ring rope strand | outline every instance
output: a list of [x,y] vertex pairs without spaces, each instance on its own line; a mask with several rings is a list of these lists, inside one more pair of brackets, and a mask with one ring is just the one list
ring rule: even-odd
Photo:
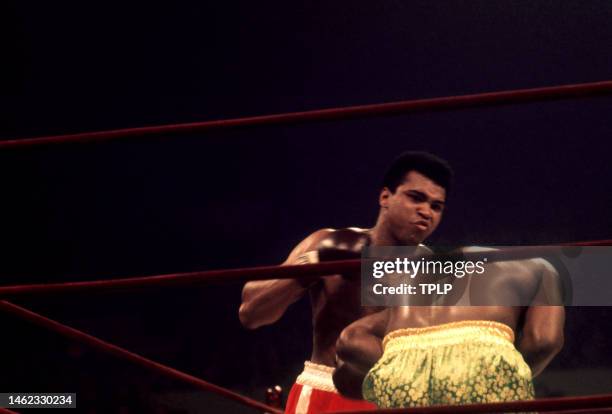
[[[214,270],[147,276],[101,280],[55,283],[48,283],[0,286],[0,297],[4,298],[9,297],[44,295],[59,293],[133,289],[138,288],[168,286],[184,286],[199,283],[278,279],[291,279],[296,278],[313,279],[326,275],[354,273],[361,271],[361,259],[353,259],[306,264],[281,266],[277,265],[246,268]],[[531,258],[560,253],[562,247],[577,246],[612,246],[612,240],[597,240],[546,246],[509,247],[501,250],[462,252],[460,258],[464,260],[479,259],[485,252],[488,262]],[[430,257],[452,258],[453,254],[448,255]]]
[[567,410],[557,411],[550,411],[546,413],[551,414],[591,414],[608,413],[612,413],[612,407],[607,407],[605,408],[601,408],[581,409],[572,410],[574,409]]
[[149,359],[86,333],[53,320],[7,301],[0,301],[0,309],[42,327],[90,346],[101,351],[126,360],[166,376],[188,383],[201,390],[208,391],[250,407],[269,413],[282,414],[282,411],[214,384]]
[[[33,323],[107,353],[124,359],[168,376],[191,384],[200,389],[214,393],[263,411],[280,414],[282,411],[192,376],[151,360],[90,335],[45,317],[27,309],[6,301],[0,301],[0,309]],[[375,412],[388,413],[421,413],[425,414],[470,412],[474,413],[497,412],[501,411],[514,412],[534,409],[543,412],[552,412],[562,414],[576,414],[590,412],[612,412],[612,394],[591,396],[554,398],[515,402],[446,406],[421,407],[402,409],[379,410]],[[0,414],[17,414],[7,409],[0,408]],[[342,412],[346,414],[371,412],[365,411]],[[563,408],[560,412],[557,408]]]
[[85,142],[98,142],[145,136],[168,134],[202,132],[211,130],[268,125],[294,124],[310,122],[365,118],[423,112],[428,112],[487,106],[576,98],[612,94],[612,79],[604,81],[502,91],[402,101],[322,109],[267,115],[187,123],[130,128],[31,138],[11,139],[0,141],[0,149],[31,147],[43,145]]
[[474,413],[501,413],[534,411],[552,413],[566,413],[570,410],[578,410],[590,413],[605,412],[609,411],[597,411],[597,409],[609,409],[612,405],[612,394],[575,397],[545,398],[533,400],[476,404],[454,405],[443,405],[423,407],[418,407],[391,409],[384,409],[372,411],[366,410],[362,410],[330,412],[325,414],[363,414],[367,413],[378,414],[451,414]]

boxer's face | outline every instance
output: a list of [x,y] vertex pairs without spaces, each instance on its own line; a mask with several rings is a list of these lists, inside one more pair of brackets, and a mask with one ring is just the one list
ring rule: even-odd
[[398,243],[407,244],[417,244],[426,239],[438,226],[442,217],[446,195],[446,190],[430,179],[416,171],[410,171],[405,177],[404,182],[398,186],[394,194],[386,187],[381,193],[379,202],[391,235]]

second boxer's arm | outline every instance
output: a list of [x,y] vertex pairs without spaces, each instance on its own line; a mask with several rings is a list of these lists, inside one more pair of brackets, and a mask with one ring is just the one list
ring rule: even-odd
[[361,386],[367,373],[383,354],[382,342],[388,321],[388,311],[384,310],[375,314],[370,315],[355,322],[343,330],[336,344],[337,362],[337,367],[333,375],[333,380],[336,387],[341,394],[349,398],[362,399]]
[[539,375],[561,349],[564,341],[563,335],[564,309],[562,306],[535,306],[528,309],[523,335],[519,344],[518,348],[531,369],[534,377]]
[[[245,284],[242,293],[242,301],[239,311],[239,317],[243,326],[249,329],[253,329],[273,323],[279,320],[289,306],[301,298],[317,280],[313,279],[304,280],[296,279],[271,279],[273,280],[252,281]],[[311,235],[299,244],[291,253],[288,258],[282,265],[289,265],[313,262],[312,249],[328,234],[330,230],[319,230]]]
[[562,348],[564,341],[564,332],[565,311],[563,306],[559,306],[561,296],[558,275],[555,269],[547,262],[543,264],[542,277],[539,290],[532,304],[527,310],[521,339],[518,348],[525,360],[530,365],[534,377],[540,374]]

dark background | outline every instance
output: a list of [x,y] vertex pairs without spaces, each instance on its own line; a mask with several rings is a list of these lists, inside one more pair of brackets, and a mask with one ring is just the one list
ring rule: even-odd
[[[388,162],[402,150],[428,150],[450,160],[457,177],[444,220],[431,243],[511,245],[612,238],[610,149],[612,97],[601,97],[362,120],[251,128],[189,135],[142,138],[117,142],[6,150],[0,153],[2,203],[0,213],[1,273],[4,284],[97,279],[279,263],[304,236],[321,227],[372,226],[381,176]],[[612,6],[611,2],[503,1],[352,1],[326,2],[183,2],[171,5],[88,2],[3,2],[0,11],[2,60],[0,136],[5,139],[213,119],[612,79]],[[261,400],[265,386],[291,383],[309,353],[311,343],[309,305],[305,300],[293,306],[278,324],[251,333],[242,329],[237,319],[241,285],[216,285],[16,301],[37,311],[156,360]],[[222,406],[220,400],[3,315],[0,391],[78,392],[80,412],[96,413],[240,411],[237,405]],[[612,313],[608,308],[568,308],[566,346],[539,382],[539,396],[612,392],[609,321]]]

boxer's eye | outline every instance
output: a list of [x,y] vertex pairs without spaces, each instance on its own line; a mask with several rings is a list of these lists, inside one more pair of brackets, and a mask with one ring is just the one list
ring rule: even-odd
[[443,205],[439,203],[432,203],[431,208],[434,211],[439,212],[443,210]]
[[410,192],[405,193],[407,197],[416,202],[423,202],[427,201],[427,197],[423,194],[419,192],[412,191]]

